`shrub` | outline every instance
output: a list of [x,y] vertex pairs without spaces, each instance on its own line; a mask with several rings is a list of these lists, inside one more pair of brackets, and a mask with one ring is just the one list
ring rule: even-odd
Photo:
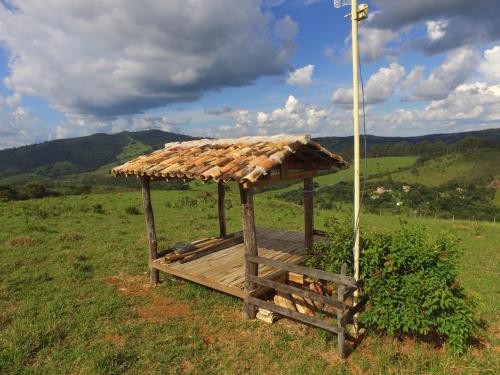
[[[461,353],[465,350],[467,341],[471,336],[476,326],[472,309],[474,304],[465,294],[457,279],[456,264],[459,253],[453,238],[445,234],[435,238],[431,237],[423,226],[403,226],[400,230],[390,233],[373,232],[364,234],[361,243],[362,256],[360,262],[364,293],[370,297],[365,310],[361,315],[360,320],[369,331],[394,335],[433,336],[446,343],[453,351]],[[308,265],[338,273],[342,263],[348,263],[348,269],[352,270],[352,259],[353,237],[351,224],[332,219],[329,223],[327,238],[323,243],[318,243],[307,256]]]
[[129,206],[125,208],[125,213],[129,215],[139,215],[140,213],[139,209],[137,207],[133,206]]

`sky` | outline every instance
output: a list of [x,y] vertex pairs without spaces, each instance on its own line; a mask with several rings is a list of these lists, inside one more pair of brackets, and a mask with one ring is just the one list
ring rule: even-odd
[[[352,75],[349,7],[334,8],[332,0],[0,0],[0,149],[89,134],[158,129],[203,137],[232,137],[288,133],[339,136],[352,135]],[[373,0],[369,3],[369,18],[360,23],[360,57],[364,91],[366,128],[369,135],[404,136],[466,131],[500,127],[500,2],[496,0]]]

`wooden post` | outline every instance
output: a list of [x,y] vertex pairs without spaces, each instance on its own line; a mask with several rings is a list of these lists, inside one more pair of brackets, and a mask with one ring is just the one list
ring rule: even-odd
[[304,235],[305,233],[304,242],[304,247],[306,251],[312,248],[314,239],[314,231],[313,192],[313,178],[309,177],[304,179]]
[[[345,326],[343,316],[344,312],[340,309],[337,309],[338,331],[339,329],[338,338],[338,348],[339,354],[341,358],[345,358]],[[338,301],[344,303],[345,288],[342,284],[338,284],[338,288],[337,295]],[[341,275],[346,275],[347,271],[347,266],[344,262],[341,267]]]
[[227,233],[226,229],[225,214],[225,186],[222,181],[218,181],[218,213],[219,221],[220,233],[220,237],[223,238],[225,237]]
[[[140,179],[142,190],[145,217],[148,234],[150,255],[150,260],[154,260],[158,258],[157,251],[157,240],[155,228],[153,210],[151,202],[150,189],[150,179],[146,176],[141,176]],[[159,280],[159,271],[156,269],[150,268],[150,280],[152,284],[156,285]]]
[[[245,189],[240,184],[240,193],[242,208],[242,218],[243,234],[245,246],[245,254],[258,256],[257,243],[257,239],[255,225],[253,201],[253,195],[251,190]],[[255,283],[249,280],[249,275],[258,276],[258,265],[245,259],[245,291],[246,296],[249,296],[250,292],[255,289]],[[256,313],[256,306],[251,304],[245,300],[243,307],[243,318],[246,320],[255,319]]]

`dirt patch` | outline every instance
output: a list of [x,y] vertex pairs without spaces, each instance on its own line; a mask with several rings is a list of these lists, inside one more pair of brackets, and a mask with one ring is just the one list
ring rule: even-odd
[[27,247],[32,246],[36,244],[36,241],[31,238],[27,236],[20,236],[6,242],[7,246],[12,248],[19,247]]
[[489,188],[496,189],[500,189],[500,179],[495,179],[491,181],[487,186]]
[[116,286],[118,292],[127,295],[147,297],[146,303],[142,305],[133,307],[138,316],[139,320],[143,320],[156,323],[164,321],[171,318],[180,317],[190,317],[192,313],[189,307],[175,299],[162,296],[156,291],[154,286],[149,281],[147,275],[133,275],[131,276],[114,276],[106,277],[105,281]]
[[149,281],[147,277],[143,275],[134,275],[132,276],[110,276],[105,278],[105,281],[114,285],[117,287],[118,292],[129,295],[140,296],[147,295],[151,293],[154,287]]
[[109,334],[105,336],[94,341],[97,343],[111,342],[112,343],[118,345],[122,345],[125,341],[125,340],[122,336],[115,334]]
[[191,315],[191,310],[185,305],[175,300],[159,296],[155,296],[150,302],[144,305],[135,307],[135,310],[139,316],[139,319],[151,322],[161,322],[169,318],[182,317],[187,317]]

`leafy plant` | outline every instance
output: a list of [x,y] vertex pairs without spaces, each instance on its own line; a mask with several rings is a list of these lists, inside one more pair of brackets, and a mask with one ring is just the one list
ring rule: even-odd
[[[422,226],[403,226],[400,230],[390,233],[372,232],[364,233],[361,244],[362,252],[360,263],[364,292],[370,297],[364,312],[361,316],[361,321],[370,331],[395,335],[432,336],[447,344],[454,352],[463,353],[466,347],[467,340],[471,337],[476,325],[473,315],[474,302],[467,297],[457,280],[456,266],[459,250],[456,246],[454,238],[445,234],[437,238],[432,238]],[[342,263],[348,263],[348,269],[352,270],[352,259],[353,237],[351,223],[330,219],[326,241],[318,243],[308,254],[307,261],[309,265],[333,272],[339,272]]]

